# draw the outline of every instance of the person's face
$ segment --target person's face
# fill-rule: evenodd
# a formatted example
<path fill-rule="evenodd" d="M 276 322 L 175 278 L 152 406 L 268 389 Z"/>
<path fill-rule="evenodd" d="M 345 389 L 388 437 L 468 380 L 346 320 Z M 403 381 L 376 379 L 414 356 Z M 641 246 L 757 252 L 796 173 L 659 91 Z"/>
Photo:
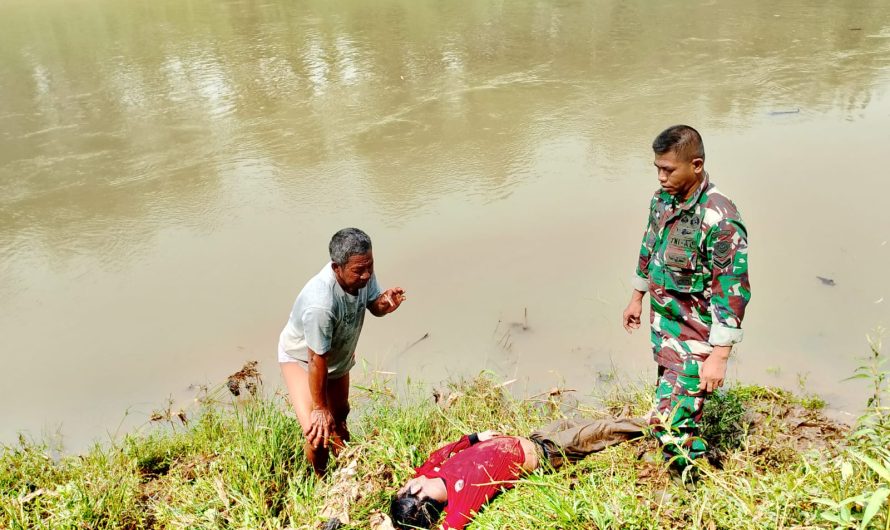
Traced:
<path fill-rule="evenodd" d="M 419 499 L 430 497 L 435 498 L 435 497 L 431 481 L 428 477 L 422 475 L 411 479 L 398 491 L 398 496 L 406 493 L 414 495 Z"/>
<path fill-rule="evenodd" d="M 420 476 L 409 480 L 398 492 L 399 495 L 406 493 L 414 495 L 418 495 L 422 491 L 423 487 L 423 482 L 426 477 Z"/>
<path fill-rule="evenodd" d="M 406 493 L 417 496 L 418 499 L 422 500 L 428 497 L 434 501 L 445 502 L 448 497 L 448 494 L 445 489 L 445 484 L 441 479 L 435 478 L 431 478 L 421 475 L 419 477 L 415 477 L 410 480 L 399 490 L 398 495 Z"/>
<path fill-rule="evenodd" d="M 425 494 L 423 490 L 423 486 L 428 479 L 423 475 L 413 478 L 404 484 L 399 491 L 399 495 L 404 493 L 408 493 L 412 495 L 416 495 L 418 499 L 425 497 L 429 497 L 429 495 Z"/>
<path fill-rule="evenodd" d="M 351 294 L 356 294 L 358 290 L 366 286 L 370 279 L 374 271 L 373 269 L 374 263 L 372 252 L 360 255 L 354 255 L 349 258 L 346 264 L 341 266 L 335 263 L 332 266 L 339 284 L 345 291 Z"/>
<path fill-rule="evenodd" d="M 660 155 L 656 153 L 654 163 L 657 169 L 659 182 L 664 191 L 681 199 L 686 199 L 691 195 L 696 187 L 701 181 L 703 169 L 703 158 L 695 158 L 686 161 L 684 156 L 678 155 L 675 149 Z"/>

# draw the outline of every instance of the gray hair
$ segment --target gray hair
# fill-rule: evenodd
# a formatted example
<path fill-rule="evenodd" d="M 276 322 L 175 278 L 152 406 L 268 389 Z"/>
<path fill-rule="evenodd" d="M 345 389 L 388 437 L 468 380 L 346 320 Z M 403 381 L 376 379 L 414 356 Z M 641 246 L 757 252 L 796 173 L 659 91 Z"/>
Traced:
<path fill-rule="evenodd" d="M 342 266 L 346 264 L 351 256 L 368 254 L 372 249 L 372 245 L 369 236 L 361 230 L 356 228 L 344 228 L 335 233 L 330 241 L 329 248 L 330 257 L 333 263 Z"/>

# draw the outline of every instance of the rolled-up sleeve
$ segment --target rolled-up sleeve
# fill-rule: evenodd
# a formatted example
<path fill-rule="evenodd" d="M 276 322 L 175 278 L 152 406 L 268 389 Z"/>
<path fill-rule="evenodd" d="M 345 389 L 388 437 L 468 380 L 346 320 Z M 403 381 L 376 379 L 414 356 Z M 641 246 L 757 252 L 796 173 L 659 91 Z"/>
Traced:
<path fill-rule="evenodd" d="M 748 255 L 747 232 L 741 221 L 733 219 L 725 219 L 709 229 L 706 239 L 706 247 L 712 271 L 711 284 L 710 312 L 712 317 L 712 322 L 709 339 L 709 343 L 714 346 L 730 346 L 743 340 L 742 323 L 746 307 L 750 300 L 751 294 L 748 272 Z"/>

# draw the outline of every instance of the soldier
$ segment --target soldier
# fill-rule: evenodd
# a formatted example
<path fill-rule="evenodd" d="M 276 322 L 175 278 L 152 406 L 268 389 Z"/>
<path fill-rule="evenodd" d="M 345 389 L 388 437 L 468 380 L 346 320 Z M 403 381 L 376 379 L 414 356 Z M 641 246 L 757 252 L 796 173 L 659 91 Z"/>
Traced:
<path fill-rule="evenodd" d="M 743 339 L 741 324 L 750 295 L 747 258 L 747 232 L 735 205 L 714 186 L 704 168 L 705 153 L 701 136 L 693 127 L 677 124 L 658 134 L 652 145 L 661 188 L 651 200 L 648 223 L 643 239 L 636 272 L 632 279 L 633 293 L 621 319 L 628 334 L 640 327 L 643 296 L 650 294 L 650 319 L 652 348 L 658 367 L 658 382 L 649 423 L 653 434 L 662 443 L 665 459 L 671 459 L 672 471 L 682 471 L 707 448 L 698 433 L 705 398 L 723 384 L 732 346 Z"/>

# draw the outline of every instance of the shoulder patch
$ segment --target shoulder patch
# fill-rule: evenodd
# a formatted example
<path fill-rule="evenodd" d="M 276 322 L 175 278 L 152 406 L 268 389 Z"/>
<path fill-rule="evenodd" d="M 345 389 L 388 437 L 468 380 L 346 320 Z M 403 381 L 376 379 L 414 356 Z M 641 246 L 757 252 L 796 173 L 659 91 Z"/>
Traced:
<path fill-rule="evenodd" d="M 732 262 L 731 253 L 732 249 L 732 245 L 731 241 L 723 239 L 725 240 L 720 240 L 715 243 L 712 257 L 713 259 L 713 264 L 715 268 L 724 269 L 728 268 Z"/>

